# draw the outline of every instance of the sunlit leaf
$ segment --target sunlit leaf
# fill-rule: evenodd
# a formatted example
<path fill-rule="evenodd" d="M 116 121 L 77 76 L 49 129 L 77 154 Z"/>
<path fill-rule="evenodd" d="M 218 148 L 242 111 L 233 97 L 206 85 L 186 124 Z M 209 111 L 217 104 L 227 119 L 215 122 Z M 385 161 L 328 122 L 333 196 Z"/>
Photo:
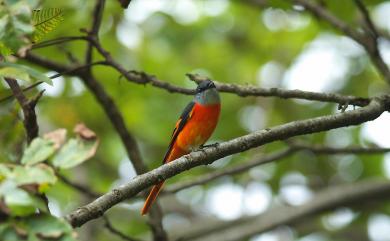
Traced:
<path fill-rule="evenodd" d="M 44 161 L 52 155 L 55 151 L 55 144 L 52 140 L 40 138 L 35 138 L 30 144 L 24 153 L 21 162 L 22 164 L 26 164 L 30 165 Z"/>
<path fill-rule="evenodd" d="M 12 171 L 12 178 L 18 185 L 31 184 L 54 184 L 57 180 L 57 179 L 52 168 L 45 164 L 37 164 L 39 165 L 29 166 L 15 166 Z"/>
<path fill-rule="evenodd" d="M 63 19 L 63 14 L 61 9 L 57 8 L 50 8 L 46 9 L 34 10 L 33 13 L 32 18 L 35 29 L 35 31 L 33 35 L 33 41 L 36 42 L 40 40 L 45 34 L 50 32 L 54 30 L 57 26 Z"/>
<path fill-rule="evenodd" d="M 0 68 L 0 76 L 6 78 L 10 78 L 24 80 L 29 82 L 30 80 L 30 78 L 28 74 L 25 70 L 19 68 L 11 67 L 3 67 L 5 68 Z"/>
<path fill-rule="evenodd" d="M 92 140 L 84 140 L 80 138 L 72 138 L 62 147 L 58 154 L 54 157 L 52 161 L 53 165 L 60 168 L 64 168 L 64 169 L 73 167 L 80 164 L 90 158 L 95 154 L 98 144 L 98 139 Z"/>
<path fill-rule="evenodd" d="M 2 69 L 8 67 L 15 68 L 20 70 L 23 71 L 29 75 L 29 77 L 33 78 L 34 80 L 41 81 L 48 83 L 50 85 L 52 85 L 52 81 L 50 78 L 43 74 L 30 67 L 23 65 L 7 62 L 0 62 L 0 69 Z"/>

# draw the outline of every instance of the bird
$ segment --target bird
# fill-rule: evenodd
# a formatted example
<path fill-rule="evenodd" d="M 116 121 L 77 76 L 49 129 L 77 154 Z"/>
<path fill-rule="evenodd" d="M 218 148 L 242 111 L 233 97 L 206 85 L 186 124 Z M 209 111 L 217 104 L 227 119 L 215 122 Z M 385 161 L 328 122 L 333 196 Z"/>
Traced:
<path fill-rule="evenodd" d="M 193 100 L 186 106 L 177 122 L 173 131 L 169 145 L 163 160 L 163 165 L 179 158 L 184 155 L 189 154 L 192 150 L 197 150 L 203 146 L 215 130 L 218 122 L 221 109 L 221 103 L 219 94 L 214 83 L 210 80 L 203 80 L 197 86 Z M 156 199 L 165 181 L 163 181 L 153 186 L 141 210 L 141 214 L 143 215 L 147 214 L 153 203 Z"/>

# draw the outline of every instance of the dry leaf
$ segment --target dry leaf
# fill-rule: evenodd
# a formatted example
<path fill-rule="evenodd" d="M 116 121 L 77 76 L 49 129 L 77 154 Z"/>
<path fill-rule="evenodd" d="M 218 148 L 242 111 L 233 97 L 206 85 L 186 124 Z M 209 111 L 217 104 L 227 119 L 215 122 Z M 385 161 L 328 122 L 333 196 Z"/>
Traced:
<path fill-rule="evenodd" d="M 74 133 L 75 133 L 80 137 L 87 140 L 95 139 L 97 137 L 95 133 L 91 130 L 83 123 L 80 123 L 76 125 L 74 129 Z"/>
<path fill-rule="evenodd" d="M 54 142 L 54 147 L 57 151 L 64 143 L 66 138 L 67 130 L 63 128 L 59 129 L 49 132 L 44 135 L 44 139 L 46 139 L 50 140 Z"/>

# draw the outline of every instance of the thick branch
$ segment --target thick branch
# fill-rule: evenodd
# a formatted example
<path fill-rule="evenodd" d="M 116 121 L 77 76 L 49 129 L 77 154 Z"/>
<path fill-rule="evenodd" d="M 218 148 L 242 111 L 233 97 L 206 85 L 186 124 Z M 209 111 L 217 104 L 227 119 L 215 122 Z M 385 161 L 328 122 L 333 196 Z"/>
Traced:
<path fill-rule="evenodd" d="M 91 203 L 78 209 L 66 216 L 67 220 L 75 227 L 80 226 L 89 221 L 102 215 L 108 209 L 120 202 L 135 195 L 146 188 L 161 181 L 178 174 L 184 171 L 203 164 L 209 164 L 220 158 L 237 153 L 272 142 L 279 140 L 283 140 L 295 136 L 309 134 L 347 126 L 360 124 L 375 119 L 388 108 L 388 96 L 373 99 L 368 106 L 354 110 L 336 114 L 304 120 L 292 122 L 271 128 L 259 131 L 222 143 L 215 147 L 206 148 L 200 151 L 191 153 L 151 171 L 145 174 L 137 176 L 128 183 L 117 188 L 100 197 Z"/>
<path fill-rule="evenodd" d="M 390 187 L 390 182 L 386 181 L 361 181 L 357 183 L 345 184 L 334 187 L 330 187 L 316 194 L 313 199 L 303 205 L 294 207 L 286 206 L 280 206 L 273 208 L 265 213 L 254 217 L 245 217 L 240 220 L 237 220 L 210 227 L 206 230 L 202 230 L 195 233 L 189 233 L 186 237 L 182 237 L 180 240 L 193 241 L 198 240 L 207 241 L 211 240 L 216 241 L 231 241 L 246 240 L 252 236 L 283 225 L 287 225 L 295 223 L 303 219 L 321 212 L 334 209 L 338 207 L 354 204 L 358 205 L 365 201 L 375 199 L 389 197 Z M 216 233 L 211 230 L 218 230 Z M 208 235 L 203 235 L 204 232 Z"/>

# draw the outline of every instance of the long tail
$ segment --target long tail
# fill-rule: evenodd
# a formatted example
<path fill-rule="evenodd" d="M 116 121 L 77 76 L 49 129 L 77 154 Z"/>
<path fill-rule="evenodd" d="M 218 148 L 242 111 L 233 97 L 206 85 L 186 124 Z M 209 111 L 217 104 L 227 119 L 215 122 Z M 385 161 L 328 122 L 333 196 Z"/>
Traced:
<path fill-rule="evenodd" d="M 142 216 L 143 215 L 147 214 L 151 206 L 156 199 L 160 191 L 163 186 L 164 182 L 162 182 L 155 185 L 154 185 L 147 198 L 141 211 Z"/>

